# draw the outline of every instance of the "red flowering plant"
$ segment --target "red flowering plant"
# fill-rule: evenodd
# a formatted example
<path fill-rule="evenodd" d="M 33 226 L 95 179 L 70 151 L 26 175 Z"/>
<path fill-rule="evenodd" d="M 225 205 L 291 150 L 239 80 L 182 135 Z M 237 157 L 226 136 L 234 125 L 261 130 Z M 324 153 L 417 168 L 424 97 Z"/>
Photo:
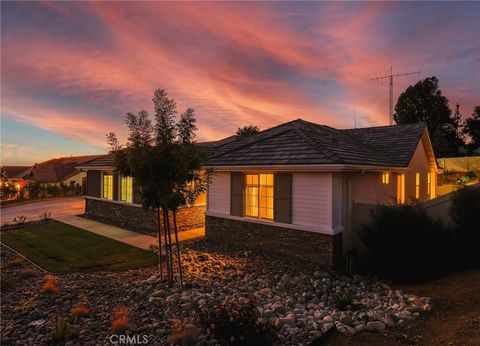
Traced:
<path fill-rule="evenodd" d="M 246 299 L 241 303 L 234 301 L 230 301 L 216 307 L 202 310 L 199 319 L 200 323 L 206 330 L 212 336 L 222 345 L 236 346 L 245 345 L 259 346 L 262 345 L 274 345 L 277 339 L 275 327 L 271 323 L 258 321 L 260 314 L 254 301 L 250 299 Z"/>

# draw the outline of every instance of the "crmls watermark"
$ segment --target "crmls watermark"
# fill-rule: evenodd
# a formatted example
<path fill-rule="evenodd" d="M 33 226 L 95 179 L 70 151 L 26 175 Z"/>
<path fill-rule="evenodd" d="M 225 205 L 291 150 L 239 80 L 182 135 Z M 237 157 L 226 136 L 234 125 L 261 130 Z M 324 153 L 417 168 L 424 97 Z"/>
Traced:
<path fill-rule="evenodd" d="M 148 344 L 148 336 L 146 335 L 120 335 L 112 334 L 109 338 L 110 343 L 113 345 L 135 345 Z"/>

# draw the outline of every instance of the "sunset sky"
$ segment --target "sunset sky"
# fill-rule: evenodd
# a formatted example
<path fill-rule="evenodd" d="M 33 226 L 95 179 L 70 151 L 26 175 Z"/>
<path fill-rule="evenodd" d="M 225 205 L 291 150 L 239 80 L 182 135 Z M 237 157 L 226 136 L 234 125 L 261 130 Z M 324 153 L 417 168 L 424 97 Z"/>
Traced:
<path fill-rule="evenodd" d="M 421 75 L 407 76 L 395 80 L 395 97 L 410 84 L 433 75 L 439 77 L 441 90 L 449 98 L 451 107 L 460 102 L 463 115 L 467 117 L 480 102 L 480 3 L 383 3 L 379 2 L 301 3 L 272 2 L 250 3 L 70 2 L 1 2 L 1 164 L 30 164 L 58 156 L 103 153 L 106 149 L 105 133 L 114 131 L 125 139 L 123 121 L 126 111 L 152 110 L 152 95 L 155 88 L 165 88 L 177 102 L 180 113 L 187 107 L 194 107 L 198 118 L 198 140 L 214 140 L 230 135 L 240 126 L 253 123 L 262 129 L 297 118 L 341 128 L 353 127 L 355 113 L 358 127 L 388 124 L 388 85 L 368 81 L 370 77 L 388 73 L 391 65 L 396 73 L 421 70 Z"/>

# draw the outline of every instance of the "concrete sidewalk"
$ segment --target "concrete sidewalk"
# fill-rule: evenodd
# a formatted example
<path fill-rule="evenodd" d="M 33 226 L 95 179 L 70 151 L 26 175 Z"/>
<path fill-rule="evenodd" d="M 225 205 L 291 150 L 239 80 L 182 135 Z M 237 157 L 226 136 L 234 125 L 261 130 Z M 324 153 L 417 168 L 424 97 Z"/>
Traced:
<path fill-rule="evenodd" d="M 142 249 L 149 250 L 151 244 L 158 245 L 158 238 L 130 231 L 117 227 L 105 224 L 99 222 L 76 216 L 55 217 L 56 220 L 82 229 L 103 236 L 131 245 Z M 200 228 L 192 230 L 179 232 L 179 241 L 183 241 L 204 236 L 205 234 L 204 228 Z"/>

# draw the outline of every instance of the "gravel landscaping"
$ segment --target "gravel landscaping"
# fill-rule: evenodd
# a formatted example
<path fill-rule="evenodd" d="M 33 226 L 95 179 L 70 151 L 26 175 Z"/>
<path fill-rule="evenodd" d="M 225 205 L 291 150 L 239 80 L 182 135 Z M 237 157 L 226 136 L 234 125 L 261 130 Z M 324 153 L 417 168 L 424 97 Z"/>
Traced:
<path fill-rule="evenodd" d="M 348 336 L 359 333 L 379 332 L 405 324 L 419 316 L 424 311 L 430 309 L 430 298 L 411 295 L 392 289 L 384 283 L 356 275 L 351 277 L 327 271 L 313 264 L 287 259 L 250 253 L 208 243 L 203 240 L 186 242 L 182 249 L 186 289 L 182 292 L 177 286 L 169 290 L 158 278 L 158 267 L 151 267 L 120 272 L 76 273 L 57 276 L 58 294 L 41 294 L 45 274 L 27 262 L 15 261 L 16 254 L 2 246 L 2 273 L 17 281 L 16 288 L 2 289 L 1 323 L 2 344 L 33 345 L 46 344 L 54 327 L 55 316 L 63 318 L 69 324 L 66 344 L 96 345 L 109 344 L 115 308 L 124 307 L 128 308 L 129 328 L 130 335 L 147 335 L 149 344 L 171 344 L 172 327 L 184 323 L 185 336 L 177 336 L 175 340 L 186 343 L 193 338 L 196 345 L 215 345 L 216 341 L 195 325 L 198 309 L 213 307 L 226 300 L 232 299 L 240 302 L 247 297 L 256 301 L 262 319 L 276 325 L 280 344 L 293 345 L 306 345 L 332 328 Z M 86 307 L 89 311 L 74 318 L 71 309 L 80 306 Z"/>

